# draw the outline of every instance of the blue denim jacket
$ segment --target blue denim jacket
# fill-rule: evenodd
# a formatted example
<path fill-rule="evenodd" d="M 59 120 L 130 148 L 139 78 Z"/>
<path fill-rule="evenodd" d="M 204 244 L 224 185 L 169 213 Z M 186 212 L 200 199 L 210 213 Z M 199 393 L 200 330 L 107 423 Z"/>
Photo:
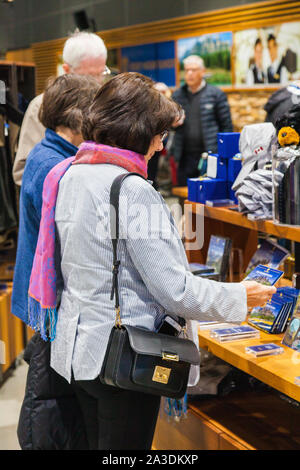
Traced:
<path fill-rule="evenodd" d="M 76 154 L 77 148 L 48 128 L 45 133 L 45 138 L 33 148 L 27 159 L 23 176 L 20 196 L 19 211 L 19 223 L 18 242 L 16 260 L 14 273 L 12 299 L 11 307 L 12 313 L 26 323 L 28 322 L 28 290 L 30 277 L 38 236 L 42 206 L 42 193 L 44 180 L 51 169 L 64 159 Z"/>

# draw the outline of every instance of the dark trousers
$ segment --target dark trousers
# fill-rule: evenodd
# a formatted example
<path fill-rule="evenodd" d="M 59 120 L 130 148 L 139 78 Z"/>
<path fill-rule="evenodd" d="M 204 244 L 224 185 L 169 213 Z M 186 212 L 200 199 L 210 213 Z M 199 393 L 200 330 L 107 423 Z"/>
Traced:
<path fill-rule="evenodd" d="M 76 393 L 82 412 L 85 425 L 90 450 L 150 450 L 152 442 L 160 404 L 160 397 L 152 395 L 124 390 L 102 384 L 98 378 L 92 381 L 73 381 Z"/>

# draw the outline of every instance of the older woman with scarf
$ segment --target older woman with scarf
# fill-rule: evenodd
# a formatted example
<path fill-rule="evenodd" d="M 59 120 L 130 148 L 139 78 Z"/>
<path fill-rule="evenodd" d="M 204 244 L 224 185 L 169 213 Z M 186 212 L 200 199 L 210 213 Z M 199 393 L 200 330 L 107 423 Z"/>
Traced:
<path fill-rule="evenodd" d="M 85 139 L 74 158 L 57 165 L 49 174 L 44 184 L 42 223 L 29 287 L 31 324 L 40 330 L 45 339 L 51 339 L 51 365 L 55 371 L 75 386 L 84 418 L 90 449 L 150 449 L 160 404 L 158 396 L 121 389 L 103 384 L 99 378 L 111 330 L 115 321 L 115 311 L 111 296 L 113 253 L 111 239 L 107 232 L 109 221 L 109 195 L 113 180 L 119 175 L 131 172 L 147 177 L 147 163 L 156 151 L 161 151 L 165 134 L 180 117 L 180 107 L 155 89 L 151 80 L 137 73 L 118 74 L 100 89 L 84 118 L 82 132 Z M 120 305 L 123 322 L 155 331 L 161 318 L 169 311 L 188 320 L 216 320 L 238 322 L 245 320 L 248 306 L 260 305 L 270 298 L 276 289 L 255 283 L 223 283 L 195 277 L 190 271 L 182 242 L 166 204 L 148 181 L 134 174 L 123 182 L 120 195 L 120 233 L 118 256 L 120 261 L 119 282 Z M 60 269 L 63 281 L 60 306 L 56 309 L 57 285 Z M 55 251 L 59 247 L 60 262 L 55 264 Z"/>

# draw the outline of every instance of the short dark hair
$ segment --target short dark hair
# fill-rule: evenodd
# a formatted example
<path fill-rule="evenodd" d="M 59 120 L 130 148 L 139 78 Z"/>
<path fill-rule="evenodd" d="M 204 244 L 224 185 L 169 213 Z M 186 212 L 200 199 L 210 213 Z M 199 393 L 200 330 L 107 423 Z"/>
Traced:
<path fill-rule="evenodd" d="M 271 40 L 275 40 L 273 41 L 277 44 L 276 38 L 272 33 L 270 34 L 269 35 L 267 39 L 268 44 Z"/>
<path fill-rule="evenodd" d="M 145 155 L 148 150 L 153 137 L 171 128 L 176 118 L 180 116 L 182 109 L 179 105 L 154 88 L 154 82 L 149 78 L 136 72 L 120 73 L 100 88 L 83 120 L 82 133 L 84 139 L 111 146 L 130 150 Z"/>
<path fill-rule="evenodd" d="M 257 38 L 254 45 L 254 47 L 255 49 L 258 44 L 262 44 L 262 40 L 259 38 Z"/>
<path fill-rule="evenodd" d="M 89 76 L 74 74 L 65 74 L 54 79 L 50 78 L 44 92 L 42 104 L 39 111 L 39 118 L 44 127 L 51 129 L 55 131 L 57 127 L 62 126 L 69 128 L 75 133 L 81 133 L 82 118 L 83 113 L 87 110 L 99 88 L 99 84 L 93 77 Z"/>

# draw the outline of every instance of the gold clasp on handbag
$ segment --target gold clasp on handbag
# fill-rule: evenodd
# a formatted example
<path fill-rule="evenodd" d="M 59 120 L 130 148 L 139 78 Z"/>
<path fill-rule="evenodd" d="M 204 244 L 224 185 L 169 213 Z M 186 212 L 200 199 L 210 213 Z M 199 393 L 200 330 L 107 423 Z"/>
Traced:
<path fill-rule="evenodd" d="M 158 382 L 160 383 L 167 384 L 168 382 L 171 371 L 171 369 L 159 366 L 156 366 L 154 372 L 152 379 L 152 381 Z"/>
<path fill-rule="evenodd" d="M 116 312 L 115 327 L 121 328 L 122 324 L 121 326 L 120 308 L 119 306 L 117 309 L 116 307 Z"/>
<path fill-rule="evenodd" d="M 178 362 L 179 360 L 179 356 L 177 354 L 165 352 L 162 352 L 162 358 L 163 360 L 174 361 Z"/>

